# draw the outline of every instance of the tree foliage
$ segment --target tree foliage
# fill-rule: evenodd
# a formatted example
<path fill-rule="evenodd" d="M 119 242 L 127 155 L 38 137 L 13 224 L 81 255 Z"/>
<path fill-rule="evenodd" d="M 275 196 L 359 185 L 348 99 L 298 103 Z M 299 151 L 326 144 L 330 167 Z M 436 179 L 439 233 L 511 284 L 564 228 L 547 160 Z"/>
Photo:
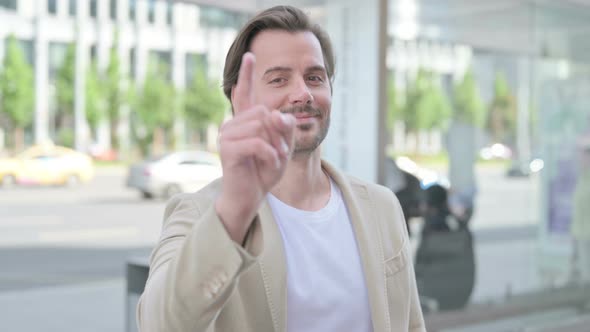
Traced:
<path fill-rule="evenodd" d="M 159 130 L 164 131 L 169 131 L 173 124 L 176 108 L 176 92 L 173 86 L 166 78 L 166 67 L 160 63 L 150 63 L 148 71 L 144 81 L 139 87 L 135 93 L 133 106 L 135 118 L 133 131 L 143 156 L 149 154 L 149 145 L 154 139 L 154 133 Z"/>
<path fill-rule="evenodd" d="M 109 120 L 110 128 L 110 134 L 111 144 L 113 148 L 117 149 L 119 146 L 118 128 L 120 115 L 120 110 L 123 104 L 129 101 L 127 97 L 128 94 L 124 87 L 124 78 L 120 70 L 120 61 L 117 53 L 118 45 L 118 36 L 115 34 L 115 42 L 110 51 L 108 64 L 106 70 L 104 82 L 104 94 L 106 113 Z"/>
<path fill-rule="evenodd" d="M 395 76 L 391 75 L 388 83 L 387 90 L 387 127 L 391 132 L 393 129 L 393 127 L 396 121 L 403 120 L 403 109 L 400 105 L 400 101 L 398 99 L 398 91 L 395 85 L 394 77 Z"/>
<path fill-rule="evenodd" d="M 96 139 L 96 130 L 102 120 L 106 118 L 106 104 L 104 95 L 105 91 L 104 79 L 100 74 L 97 64 L 93 61 L 87 71 L 86 78 L 86 89 L 85 110 L 86 118 L 94 139 Z"/>
<path fill-rule="evenodd" d="M 224 114 L 228 107 L 228 104 L 219 84 L 216 82 L 207 78 L 203 65 L 198 65 L 195 71 L 195 75 L 191 83 L 186 90 L 184 98 L 184 115 L 192 127 L 198 129 L 202 129 L 211 123 L 218 124 L 223 120 Z"/>
<path fill-rule="evenodd" d="M 423 129 L 431 129 L 443 127 L 451 114 L 451 110 L 447 99 L 438 82 L 438 78 L 434 74 L 421 69 L 418 73 L 416 78 L 410 86 L 407 91 L 406 103 L 403 109 L 403 117 L 408 131 L 414 132 Z"/>
<path fill-rule="evenodd" d="M 58 70 L 56 78 L 56 98 L 59 116 L 58 117 L 58 126 L 64 125 L 64 118 L 73 116 L 75 89 L 75 72 L 76 50 L 75 44 L 69 44 L 66 49 L 64 60 Z"/>
<path fill-rule="evenodd" d="M 459 84 L 455 85 L 453 93 L 454 97 L 454 109 L 453 118 L 461 122 L 479 127 L 483 125 L 485 117 L 485 110 L 475 78 L 471 69 L 469 69 L 465 74 L 462 80 Z"/>
<path fill-rule="evenodd" d="M 511 92 L 505 77 L 502 73 L 497 73 L 494 84 L 494 96 L 490 104 L 486 124 L 486 128 L 489 132 L 495 142 L 508 143 L 515 138 L 516 133 L 517 111 L 515 99 Z"/>
<path fill-rule="evenodd" d="M 6 52 L 3 62 L 2 70 L 0 73 L 0 111 L 5 115 L 8 120 L 10 129 L 14 130 L 14 144 L 16 149 L 21 149 L 23 142 L 23 129 L 32 123 L 34 112 L 34 84 L 32 67 L 26 60 L 24 53 L 13 36 L 9 36 Z"/>

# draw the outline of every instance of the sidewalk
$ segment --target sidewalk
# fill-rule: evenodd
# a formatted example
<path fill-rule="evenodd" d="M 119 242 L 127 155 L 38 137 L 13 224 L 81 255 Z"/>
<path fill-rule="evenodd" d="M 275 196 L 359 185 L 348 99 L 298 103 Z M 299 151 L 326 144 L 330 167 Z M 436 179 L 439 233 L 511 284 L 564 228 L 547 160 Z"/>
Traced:
<path fill-rule="evenodd" d="M 102 282 L 44 288 L 38 288 L 29 290 L 0 293 L 0 317 L 5 331 L 36 332 L 123 332 L 125 324 L 125 279 L 115 279 Z"/>
<path fill-rule="evenodd" d="M 3 325 L 18 332 L 75 332 L 125 332 L 127 303 L 126 290 L 126 281 L 121 278 L 92 283 L 45 288 L 38 288 L 22 291 L 0 292 L 0 309 Z M 525 235 L 520 236 L 511 229 L 505 229 L 504 232 L 495 229 L 496 233 L 512 234 L 512 239 L 500 240 L 501 236 L 488 235 L 484 230 L 476 232 L 476 237 L 482 237 L 482 241 L 476 241 L 477 267 L 477 280 L 472 300 L 478 303 L 489 301 L 499 302 L 506 294 L 517 294 L 532 290 L 541 285 L 535 275 L 534 248 L 536 238 Z M 129 302 L 136 301 L 137 297 L 132 297 Z"/>

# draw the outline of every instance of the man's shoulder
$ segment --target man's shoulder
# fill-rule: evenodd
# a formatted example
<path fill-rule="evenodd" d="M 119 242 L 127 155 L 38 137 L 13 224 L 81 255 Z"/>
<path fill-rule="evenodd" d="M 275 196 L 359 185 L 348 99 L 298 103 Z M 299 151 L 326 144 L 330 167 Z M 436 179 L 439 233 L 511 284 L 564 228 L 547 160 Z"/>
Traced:
<path fill-rule="evenodd" d="M 348 175 L 344 175 L 345 178 L 349 183 L 352 187 L 364 188 L 369 195 L 373 197 L 379 198 L 390 199 L 395 196 L 392 191 L 388 188 L 382 185 L 361 179 L 355 176 L 346 174 Z"/>
<path fill-rule="evenodd" d="M 393 194 L 391 190 L 384 186 L 371 182 L 364 180 L 352 175 L 346 173 L 341 170 L 326 160 L 322 160 L 322 165 L 336 182 L 339 180 L 344 182 L 351 187 L 360 189 L 370 195 L 375 195 L 389 197 Z"/>
<path fill-rule="evenodd" d="M 168 206 L 178 205 L 179 203 L 183 203 L 193 207 L 198 207 L 204 204 L 209 204 L 215 200 L 221 189 L 221 177 L 211 182 L 199 190 L 195 192 L 184 193 L 178 194 L 171 198 L 168 202 Z"/>

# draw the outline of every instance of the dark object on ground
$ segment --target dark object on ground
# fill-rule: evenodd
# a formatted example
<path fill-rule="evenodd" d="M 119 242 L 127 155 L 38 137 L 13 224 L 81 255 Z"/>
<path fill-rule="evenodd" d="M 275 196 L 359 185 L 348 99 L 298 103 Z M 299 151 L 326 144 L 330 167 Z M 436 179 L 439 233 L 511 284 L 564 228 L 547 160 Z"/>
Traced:
<path fill-rule="evenodd" d="M 400 203 L 406 222 L 408 232 L 410 232 L 409 221 L 412 218 L 421 216 L 420 207 L 423 197 L 423 192 L 421 186 L 420 180 L 414 175 L 399 168 L 395 161 L 387 157 L 385 170 L 386 172 L 386 183 L 385 185 L 395 193 Z"/>
<path fill-rule="evenodd" d="M 425 189 L 425 202 L 424 217 L 425 223 L 422 233 L 421 242 L 417 252 L 415 268 L 420 297 L 435 300 L 438 310 L 445 310 L 460 309 L 466 305 L 472 293 L 475 281 L 475 262 L 473 246 L 473 237 L 468 227 L 468 223 L 455 218 L 448 209 L 448 197 L 447 190 L 439 185 L 434 185 Z"/>

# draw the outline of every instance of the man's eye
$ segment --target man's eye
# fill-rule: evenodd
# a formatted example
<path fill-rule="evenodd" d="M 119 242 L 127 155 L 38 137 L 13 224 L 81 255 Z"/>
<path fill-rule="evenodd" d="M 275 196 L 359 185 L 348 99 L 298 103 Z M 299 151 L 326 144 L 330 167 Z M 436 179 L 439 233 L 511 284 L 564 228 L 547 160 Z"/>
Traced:
<path fill-rule="evenodd" d="M 277 78 L 273 79 L 268 83 L 274 84 L 278 84 L 283 83 L 287 80 L 285 78 L 279 77 Z"/>
<path fill-rule="evenodd" d="M 323 82 L 323 81 L 322 77 L 315 75 L 311 75 L 313 76 L 309 76 L 308 79 L 309 80 L 313 82 L 319 83 Z"/>

